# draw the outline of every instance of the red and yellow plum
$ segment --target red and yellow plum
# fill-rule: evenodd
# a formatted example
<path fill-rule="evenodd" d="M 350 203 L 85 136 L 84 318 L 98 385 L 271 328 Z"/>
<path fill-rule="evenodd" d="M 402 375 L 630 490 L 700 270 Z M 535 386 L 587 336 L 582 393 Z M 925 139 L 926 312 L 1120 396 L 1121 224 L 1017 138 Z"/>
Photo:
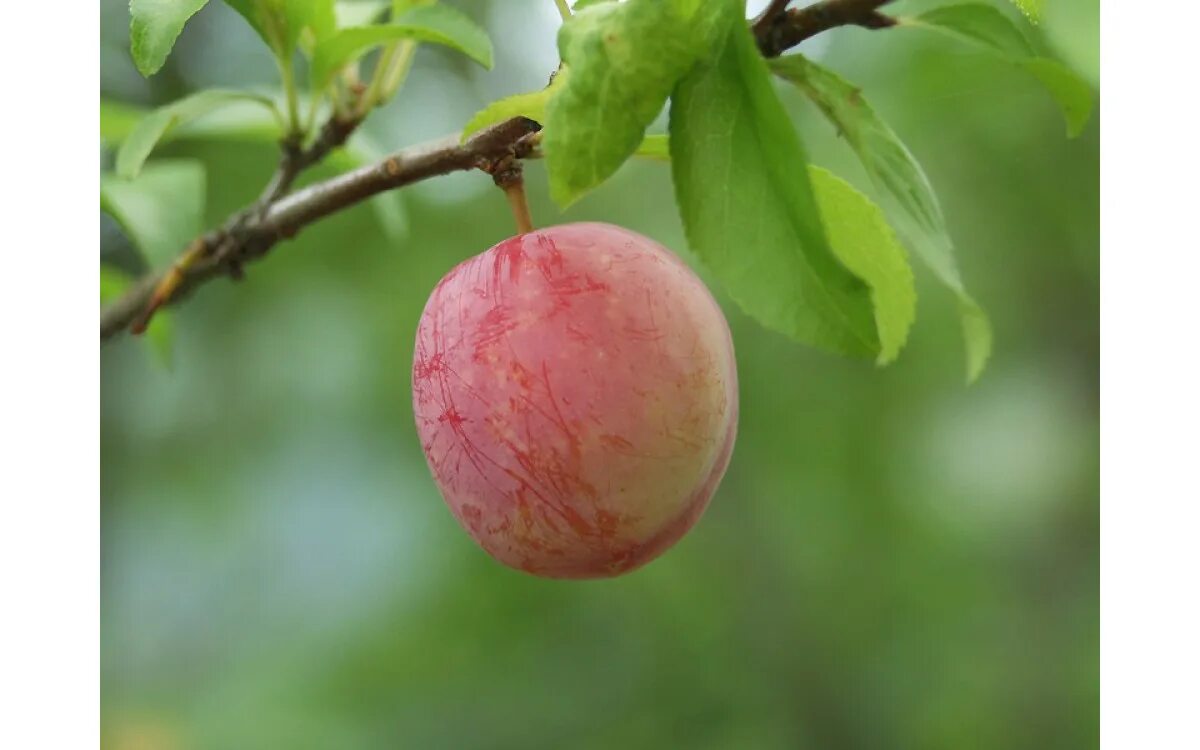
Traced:
<path fill-rule="evenodd" d="M 735 358 L 726 319 L 702 281 L 675 255 L 646 237 L 605 223 L 575 223 L 532 232 L 508 239 L 451 270 L 432 291 L 419 323 L 413 369 L 413 400 L 419 438 L 436 481 L 454 516 L 485 551 L 504 564 L 536 575 L 559 578 L 590 578 L 620 575 L 653 560 L 680 539 L 704 512 L 729 462 L 736 431 L 738 406 Z"/>

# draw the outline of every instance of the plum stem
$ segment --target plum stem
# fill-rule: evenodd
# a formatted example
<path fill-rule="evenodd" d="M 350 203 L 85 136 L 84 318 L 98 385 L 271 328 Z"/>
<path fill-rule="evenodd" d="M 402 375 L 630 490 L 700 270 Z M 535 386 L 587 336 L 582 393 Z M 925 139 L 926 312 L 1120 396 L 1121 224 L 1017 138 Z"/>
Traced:
<path fill-rule="evenodd" d="M 526 196 L 523 177 L 523 164 L 514 151 L 483 166 L 484 171 L 492 175 L 495 184 L 504 191 L 514 218 L 519 235 L 528 233 L 534 230 Z M 539 132 L 533 132 L 528 137 L 527 146 L 531 149 L 536 148 Z"/>
<path fill-rule="evenodd" d="M 532 232 L 534 228 L 526 197 L 523 179 L 518 178 L 515 182 L 502 186 L 512 211 L 519 235 Z"/>

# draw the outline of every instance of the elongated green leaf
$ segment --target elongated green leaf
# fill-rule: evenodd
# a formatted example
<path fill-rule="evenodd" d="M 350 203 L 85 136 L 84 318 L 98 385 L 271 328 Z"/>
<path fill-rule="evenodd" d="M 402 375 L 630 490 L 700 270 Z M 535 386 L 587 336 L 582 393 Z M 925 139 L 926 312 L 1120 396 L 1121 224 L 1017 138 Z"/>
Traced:
<path fill-rule="evenodd" d="M 776 74 L 797 86 L 828 118 L 859 158 L 876 189 L 884 209 L 907 246 L 928 265 L 938 279 L 958 296 L 967 353 L 968 380 L 973 381 L 981 372 L 991 350 L 990 327 L 983 311 L 966 291 L 954 257 L 954 250 L 940 205 L 931 184 L 920 165 L 896 134 L 878 115 L 856 87 L 833 72 L 799 55 L 789 55 L 769 61 Z"/>
<path fill-rule="evenodd" d="M 629 0 L 623 3 L 598 4 L 572 16 L 560 29 L 558 45 L 568 76 L 547 104 L 543 141 L 552 198 L 564 208 L 613 174 L 636 150 L 648 125 L 658 116 L 671 90 L 707 50 L 698 25 L 704 20 L 694 5 L 666 0 Z M 740 5 L 719 0 L 708 4 L 718 11 Z"/>
<path fill-rule="evenodd" d="M 810 176 L 823 223 L 833 252 L 846 268 L 865 281 L 870 288 L 880 347 L 877 361 L 881 366 L 894 360 L 905 342 L 915 317 L 916 295 L 912 272 L 905 253 L 899 244 L 881 209 L 842 179 L 822 168 L 810 166 Z"/>
<path fill-rule="evenodd" d="M 893 361 L 903 346 L 915 317 L 916 295 L 912 272 L 906 254 L 898 242 L 881 209 L 842 179 L 822 168 L 810 165 L 809 174 L 814 193 L 831 249 L 842 264 L 866 282 L 870 288 L 880 345 L 878 364 L 883 365 Z M 658 161 L 669 161 L 669 137 L 664 135 L 649 135 L 638 149 L 636 156 Z"/>
<path fill-rule="evenodd" d="M 1040 28 L 1047 45 L 1071 69 L 1084 78 L 1095 92 L 1100 87 L 1100 2 L 1066 2 L 1058 0 L 1045 8 L 1045 24 Z"/>
<path fill-rule="evenodd" d="M 466 124 L 460 139 L 464 142 L 470 135 L 489 126 L 517 117 L 525 117 L 541 124 L 546 121 L 546 105 L 552 94 L 563 85 L 567 72 L 563 69 L 551 82 L 547 87 L 537 91 L 514 95 L 494 101 L 476 113 Z"/>
<path fill-rule="evenodd" d="M 169 310 L 159 310 L 151 320 L 144 335 L 153 360 L 166 369 L 170 369 L 173 358 L 174 334 L 174 320 Z M 100 302 L 102 306 L 114 300 L 132 284 L 133 279 L 124 271 L 102 263 L 99 270 L 100 280 Z"/>
<path fill-rule="evenodd" d="M 182 139 L 202 139 L 227 140 L 262 143 L 277 143 L 283 130 L 277 113 L 250 101 L 235 101 L 221 107 L 196 120 L 181 124 L 167 135 L 165 140 Z"/>
<path fill-rule="evenodd" d="M 392 0 L 392 12 L 393 18 L 397 18 L 412 8 L 428 6 L 436 4 L 437 0 Z"/>
<path fill-rule="evenodd" d="M 308 16 L 302 23 L 301 33 L 298 39 L 298 45 L 305 54 L 311 57 L 316 44 L 332 36 L 339 27 L 335 5 L 335 0 L 311 0 L 312 6 Z"/>
<path fill-rule="evenodd" d="M 1093 105 L 1092 89 L 1078 76 L 1060 63 L 1037 55 L 1025 34 L 1006 16 L 994 7 L 977 2 L 938 8 L 909 19 L 901 19 L 901 26 L 930 29 L 981 46 L 1034 75 L 1045 87 L 1059 105 L 1066 121 L 1068 136 L 1073 137 L 1079 134 L 1089 118 Z"/>
<path fill-rule="evenodd" d="M 153 111 L 143 118 L 124 140 L 117 155 L 116 168 L 119 175 L 127 180 L 136 177 L 155 145 L 174 128 L 232 102 L 252 102 L 264 107 L 271 112 L 275 112 L 273 102 L 267 97 L 249 92 L 229 90 L 204 90 Z"/>
<path fill-rule="evenodd" d="M 319 39 L 332 33 L 335 25 L 332 0 L 224 0 L 245 18 L 280 60 L 289 64 L 303 34 L 307 30 Z"/>
<path fill-rule="evenodd" d="M 101 97 L 100 104 L 100 139 L 107 144 L 118 144 L 126 138 L 150 111 L 143 108 L 107 99 Z"/>
<path fill-rule="evenodd" d="M 280 4 L 271 0 L 225 0 L 225 2 L 242 16 L 258 34 L 267 45 L 277 56 L 281 56 L 284 45 L 284 37 L 281 32 L 280 25 L 274 6 Z"/>
<path fill-rule="evenodd" d="M 1040 21 L 1042 16 L 1043 0 L 1011 0 L 1032 22 L 1036 23 Z"/>
<path fill-rule="evenodd" d="M 615 2 L 617 0 L 576 0 L 572 7 L 573 12 L 579 12 L 589 7 L 605 3 Z"/>
<path fill-rule="evenodd" d="M 359 0 L 358 2 L 340 1 L 335 4 L 335 15 L 337 28 L 343 28 L 367 25 L 377 22 L 390 7 L 391 3 L 387 0 Z"/>
<path fill-rule="evenodd" d="M 160 70 L 188 19 L 205 6 L 209 0 L 130 0 L 130 52 L 140 73 L 147 78 Z"/>
<path fill-rule="evenodd" d="M 690 246 L 745 310 L 763 324 L 799 340 L 838 352 L 871 357 L 881 354 L 868 287 L 841 264 L 829 248 L 807 170 L 804 148 L 770 82 L 768 69 L 740 17 L 713 46 L 711 59 L 682 79 L 670 98 L 670 150 L 676 195 Z"/>
<path fill-rule="evenodd" d="M 461 52 L 487 69 L 491 69 L 493 65 L 493 49 L 491 41 L 486 31 L 466 15 L 452 7 L 438 4 L 417 2 L 412 4 L 408 9 L 394 16 L 392 24 L 426 30 L 432 37 L 427 39 L 417 37 L 417 41 L 427 41 L 444 45 Z"/>
<path fill-rule="evenodd" d="M 101 174 L 101 209 L 113 217 L 143 254 L 150 265 L 161 267 L 172 261 L 201 230 L 205 203 L 205 173 L 202 163 L 192 160 L 160 160 L 148 165 L 136 179 L 128 180 L 109 174 Z"/>
<path fill-rule="evenodd" d="M 1073 137 L 1078 136 L 1083 130 L 1091 116 L 1093 105 L 1092 89 L 1087 83 L 1064 65 L 1052 59 L 1041 57 L 1033 57 L 1021 62 L 1022 67 L 1038 79 L 1057 101 L 1065 118 L 1068 136 Z"/>
<path fill-rule="evenodd" d="M 977 380 L 984 370 L 992 351 L 993 332 L 991 322 L 982 308 L 968 295 L 964 293 L 958 296 L 957 302 L 965 341 L 967 369 L 966 382 L 970 384 Z"/>
<path fill-rule="evenodd" d="M 204 139 L 262 143 L 276 143 L 280 137 L 281 127 L 276 114 L 253 101 L 232 101 L 220 108 L 212 111 L 199 119 L 181 123 L 167 132 L 160 138 L 158 145 L 171 141 L 187 139 L 195 140 Z M 142 120 L 153 111 L 101 98 L 101 139 L 106 145 L 117 146 L 128 137 Z"/>
<path fill-rule="evenodd" d="M 465 125 L 460 140 L 465 141 L 470 135 L 486 127 L 517 117 L 525 117 L 540 123 L 545 120 L 545 108 L 550 95 L 549 89 L 543 89 L 538 91 L 514 95 L 493 102 L 475 114 Z"/>
<path fill-rule="evenodd" d="M 926 12 L 906 23 L 915 23 L 928 26 L 990 48 L 1015 58 L 1021 58 L 1034 55 L 1034 50 L 1027 36 L 1006 16 L 994 7 L 980 3 L 943 6 Z"/>
<path fill-rule="evenodd" d="M 464 15 L 448 6 L 421 6 L 408 11 L 398 20 L 389 24 L 353 27 L 340 30 L 316 46 L 313 57 L 311 77 L 313 87 L 318 90 L 324 88 L 340 68 L 362 56 L 374 47 L 390 42 L 407 39 L 444 45 L 463 53 L 489 70 L 493 63 L 492 45 L 485 31 Z"/>

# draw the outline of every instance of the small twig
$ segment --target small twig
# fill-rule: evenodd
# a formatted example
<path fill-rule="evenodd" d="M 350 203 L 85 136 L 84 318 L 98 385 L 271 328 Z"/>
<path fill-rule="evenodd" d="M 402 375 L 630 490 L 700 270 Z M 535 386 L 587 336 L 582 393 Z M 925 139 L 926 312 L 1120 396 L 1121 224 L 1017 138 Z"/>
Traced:
<path fill-rule="evenodd" d="M 187 271 L 206 255 L 209 249 L 204 237 L 195 239 L 187 250 L 175 261 L 155 287 L 144 309 L 134 320 L 130 326 L 130 331 L 136 335 L 144 332 L 155 312 L 170 300 L 186 276 Z"/>
<path fill-rule="evenodd" d="M 778 17 L 784 13 L 791 0 L 772 0 L 769 4 L 755 20 L 751 26 L 757 37 L 774 23 Z"/>
<path fill-rule="evenodd" d="M 363 121 L 360 117 L 347 119 L 333 115 L 324 125 L 314 141 L 300 154 L 297 167 L 299 172 L 321 161 L 334 149 L 344 144 Z"/>
<path fill-rule="evenodd" d="M 760 50 L 765 57 L 776 57 L 805 40 L 830 29 L 842 26 L 853 25 L 871 29 L 887 28 L 896 24 L 896 20 L 877 10 L 893 0 L 824 0 L 806 7 L 775 14 L 765 21 L 762 16 L 755 22 L 754 29 Z"/>
<path fill-rule="evenodd" d="M 271 179 L 260 195 L 256 205 L 260 212 L 265 210 L 272 203 L 287 193 L 300 173 L 323 160 L 333 149 L 345 143 L 362 121 L 360 118 L 345 119 L 334 115 L 328 120 L 308 148 L 302 149 L 297 138 L 286 139 L 281 144 L 281 152 L 280 163 Z"/>
<path fill-rule="evenodd" d="M 295 178 L 299 173 L 302 154 L 297 138 L 286 139 L 281 144 L 281 151 L 280 162 L 274 174 L 261 193 L 257 203 L 264 207 L 288 191 Z"/>

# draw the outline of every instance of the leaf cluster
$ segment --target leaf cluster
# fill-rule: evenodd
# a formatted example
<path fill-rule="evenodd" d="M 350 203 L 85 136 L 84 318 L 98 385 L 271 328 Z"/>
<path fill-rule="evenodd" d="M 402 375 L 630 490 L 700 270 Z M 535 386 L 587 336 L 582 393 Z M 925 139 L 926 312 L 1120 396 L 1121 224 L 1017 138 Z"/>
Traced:
<path fill-rule="evenodd" d="M 969 293 L 958 269 L 952 239 L 932 184 L 916 158 L 855 86 L 834 72 L 796 53 L 766 61 L 760 53 L 740 0 L 579 0 L 557 35 L 561 66 L 546 88 L 495 100 L 469 120 L 461 137 L 517 116 L 538 121 L 552 198 L 565 208 L 605 182 L 632 156 L 669 161 L 678 208 L 692 252 L 735 302 L 760 323 L 809 345 L 886 364 L 898 357 L 915 318 L 917 299 L 909 255 L 918 258 L 957 299 L 965 342 L 967 380 L 978 378 L 991 352 L 992 331 L 984 310 Z M 179 163 L 146 163 L 156 145 L 168 138 L 210 134 L 219 112 L 241 111 L 246 125 L 225 130 L 240 136 L 268 132 L 300 146 L 313 136 L 318 113 L 345 119 L 362 118 L 399 89 L 418 43 L 440 44 L 490 68 L 493 49 L 486 33 L 458 10 L 427 0 L 345 3 L 328 0 L 226 0 L 256 31 L 279 63 L 281 92 L 204 90 L 140 117 L 117 105 L 102 108 L 102 136 L 118 144 L 115 174 L 102 180 L 102 206 L 120 222 L 152 261 L 162 262 L 187 239 L 161 230 L 162 201 L 171 200 L 185 215 L 202 215 L 203 173 Z M 1082 131 L 1092 110 L 1092 90 L 1064 65 L 1038 54 L 1023 25 L 991 5 L 967 2 L 896 20 L 895 29 L 929 32 L 982 50 L 1032 75 L 1059 104 L 1072 137 Z M 788 83 L 834 126 L 864 167 L 871 186 L 869 195 L 810 163 L 803 142 L 782 101 L 776 81 Z M 131 0 L 131 49 L 139 69 L 149 75 L 161 68 L 179 32 L 207 0 Z M 402 211 L 385 195 L 375 200 L 384 227 L 403 226 Z M 1030 21 L 1037 21 L 1041 2 L 1017 2 Z M 665 110 L 668 133 L 646 133 Z M 368 77 L 360 68 L 370 55 L 375 60 Z M 363 155 L 382 149 L 358 147 Z"/>

